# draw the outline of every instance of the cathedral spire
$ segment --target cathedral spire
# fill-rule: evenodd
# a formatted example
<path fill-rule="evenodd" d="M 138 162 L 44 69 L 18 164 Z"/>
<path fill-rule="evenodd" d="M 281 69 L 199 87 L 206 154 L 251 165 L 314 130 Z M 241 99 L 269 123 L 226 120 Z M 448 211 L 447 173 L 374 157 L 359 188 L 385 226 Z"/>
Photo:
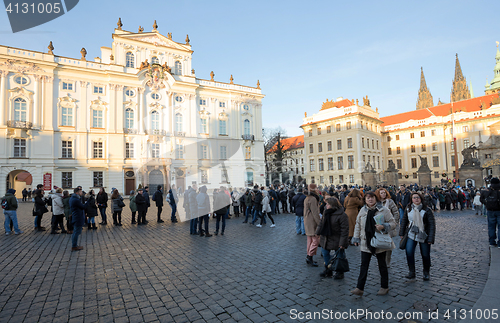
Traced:
<path fill-rule="evenodd" d="M 470 94 L 466 81 L 465 77 L 463 76 L 458 57 L 458 54 L 456 54 L 455 77 L 453 81 L 453 84 L 451 96 L 451 102 L 454 102 L 463 100 L 470 99 Z"/>
<path fill-rule="evenodd" d="M 500 56 L 499 43 L 497 40 L 497 49 L 495 58 L 496 62 L 496 64 L 494 68 L 494 77 L 491 82 L 491 84 L 490 85 L 487 81 L 486 88 L 485 93 L 488 94 L 499 92 L 500 92 Z"/>
<path fill-rule="evenodd" d="M 433 98 L 428 88 L 427 87 L 423 71 L 423 69 L 421 66 L 421 73 L 420 88 L 418 94 L 418 98 L 417 102 L 416 107 L 417 110 L 422 109 L 429 108 L 434 106 L 433 102 Z"/>

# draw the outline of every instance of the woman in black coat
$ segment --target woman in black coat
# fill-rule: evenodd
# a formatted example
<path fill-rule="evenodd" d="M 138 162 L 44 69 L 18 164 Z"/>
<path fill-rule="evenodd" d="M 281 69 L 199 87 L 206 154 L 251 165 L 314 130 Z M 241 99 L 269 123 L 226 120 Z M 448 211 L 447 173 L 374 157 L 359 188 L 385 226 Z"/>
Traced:
<path fill-rule="evenodd" d="M 87 204 L 86 209 L 85 211 L 88 218 L 87 225 L 88 223 L 88 229 L 97 229 L 95 221 L 95 217 L 99 215 L 98 214 L 95 196 L 93 190 L 90 190 L 86 196 Z"/>
<path fill-rule="evenodd" d="M 102 219 L 101 225 L 105 225 L 107 224 L 107 220 L 106 211 L 108 200 L 108 196 L 104 189 L 102 187 L 97 195 L 96 200 Z"/>
<path fill-rule="evenodd" d="M 43 198 L 43 192 L 40 188 L 35 191 L 34 205 L 35 213 L 37 213 L 36 217 L 35 218 L 35 230 L 40 231 L 46 231 L 45 227 L 41 227 L 41 221 L 44 213 L 48 212 L 48 209 L 47 209 L 45 200 Z"/>
<path fill-rule="evenodd" d="M 411 202 L 406 209 L 402 221 L 399 234 L 402 240 L 406 233 L 408 237 L 406 244 L 406 256 L 409 269 L 409 273 L 405 278 L 412 279 L 416 277 L 415 268 L 415 249 L 418 242 L 419 245 L 423 263 L 423 280 L 428 281 L 430 278 L 429 273 L 431 265 L 430 253 L 431 247 L 435 240 L 435 232 L 436 228 L 434 215 L 431 209 L 425 204 L 423 196 L 420 193 L 414 192 L 411 195 Z"/>
<path fill-rule="evenodd" d="M 333 273 L 327 266 L 330 260 L 330 250 L 345 249 L 349 246 L 349 222 L 348 217 L 337 198 L 333 197 L 326 198 L 326 206 L 322 217 L 315 234 L 320 236 L 319 244 L 322 248 L 322 253 L 325 263 L 325 271 L 319 275 L 322 277 L 332 277 Z M 334 279 L 344 279 L 344 273 L 336 272 Z"/>

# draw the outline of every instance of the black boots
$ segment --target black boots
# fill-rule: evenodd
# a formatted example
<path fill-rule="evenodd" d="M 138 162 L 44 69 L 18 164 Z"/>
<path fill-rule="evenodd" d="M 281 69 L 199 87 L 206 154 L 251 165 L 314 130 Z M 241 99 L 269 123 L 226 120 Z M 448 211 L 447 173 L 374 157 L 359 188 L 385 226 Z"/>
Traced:
<path fill-rule="evenodd" d="M 424 271 L 423 274 L 423 280 L 426 281 L 430 280 L 430 278 L 429 271 Z"/>
<path fill-rule="evenodd" d="M 307 256 L 306 258 L 306 262 L 309 266 L 310 265 L 314 267 L 318 267 L 318 266 L 317 262 L 314 262 L 312 256 Z"/>
<path fill-rule="evenodd" d="M 405 278 L 410 279 L 414 279 L 416 277 L 415 270 L 415 265 L 413 264 L 414 265 L 409 265 L 409 271 L 408 275 L 405 276 Z"/>
<path fill-rule="evenodd" d="M 91 230 L 93 228 L 91 226 L 93 225 L 89 222 L 87 223 L 88 227 L 88 230 Z"/>
<path fill-rule="evenodd" d="M 320 277 L 325 278 L 331 278 L 333 275 L 333 271 L 327 268 L 326 264 L 325 266 L 325 270 L 321 273 L 320 274 L 319 273 Z"/>
<path fill-rule="evenodd" d="M 338 280 L 343 279 L 344 277 L 344 273 L 342 272 L 336 272 L 334 276 L 333 275 L 333 279 Z"/>
<path fill-rule="evenodd" d="M 92 229 L 95 230 L 97 229 L 97 227 L 95 223 L 92 223 Z"/>

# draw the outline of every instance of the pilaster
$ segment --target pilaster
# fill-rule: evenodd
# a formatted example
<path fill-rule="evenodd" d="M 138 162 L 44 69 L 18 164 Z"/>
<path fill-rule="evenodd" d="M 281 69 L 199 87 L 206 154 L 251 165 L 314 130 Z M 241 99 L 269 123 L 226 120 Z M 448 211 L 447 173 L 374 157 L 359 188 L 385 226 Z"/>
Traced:
<path fill-rule="evenodd" d="M 5 121 L 8 106 L 6 103 L 6 89 L 7 77 L 9 73 L 8 71 L 0 71 L 0 127 L 4 126 L 6 122 Z"/>

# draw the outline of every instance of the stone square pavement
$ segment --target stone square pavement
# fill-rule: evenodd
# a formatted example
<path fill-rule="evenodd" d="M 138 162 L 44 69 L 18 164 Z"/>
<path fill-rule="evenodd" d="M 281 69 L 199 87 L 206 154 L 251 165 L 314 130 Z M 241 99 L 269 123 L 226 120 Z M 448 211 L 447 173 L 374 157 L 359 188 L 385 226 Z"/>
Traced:
<path fill-rule="evenodd" d="M 242 222 L 242 217 L 228 219 L 225 236 L 202 237 L 189 235 L 189 222 L 170 224 L 168 207 L 163 212 L 164 224 L 156 223 L 156 207 L 150 208 L 148 214 L 149 225 L 142 226 L 132 225 L 129 207 L 124 208 L 122 228 L 108 225 L 89 231 L 85 228 L 81 236 L 82 251 L 71 252 L 70 236 L 33 231 L 32 203 L 21 203 L 18 216 L 23 235 L 0 236 L 0 322 L 288 322 L 321 321 L 320 317 L 307 316 L 317 312 L 340 315 L 359 310 L 376 313 L 391 313 L 392 319 L 364 315 L 356 318 L 362 322 L 429 322 L 427 310 L 420 312 L 419 302 L 425 308 L 436 306 L 440 314 L 432 322 L 459 322 L 459 317 L 444 320 L 445 310 L 471 310 L 482 293 L 489 273 L 489 253 L 486 218 L 469 211 L 442 211 L 436 213 L 437 223 L 436 242 L 431 251 L 432 266 L 430 282 L 422 281 L 421 257 L 417 249 L 417 280 L 406 281 L 407 267 L 404 252 L 398 249 L 393 251 L 393 260 L 390 270 L 390 293 L 385 296 L 376 296 L 380 282 L 376 260 L 372 259 L 364 297 L 356 297 L 349 293 L 355 287 L 359 273 L 360 253 L 357 247 L 348 248 L 347 253 L 351 269 L 341 281 L 319 278 L 322 267 L 315 268 L 306 266 L 306 237 L 295 234 L 295 215 L 275 215 L 276 228 L 269 228 L 270 220 L 262 229 Z M 422 313 L 423 317 L 412 320 L 402 320 L 395 317 L 398 312 L 408 315 Z M 42 224 L 49 228 L 50 217 L 46 214 Z M 355 321 L 351 315 L 334 321 Z M 210 219 L 210 232 L 215 232 L 215 222 Z M 319 251 L 315 259 L 322 264 Z"/>

